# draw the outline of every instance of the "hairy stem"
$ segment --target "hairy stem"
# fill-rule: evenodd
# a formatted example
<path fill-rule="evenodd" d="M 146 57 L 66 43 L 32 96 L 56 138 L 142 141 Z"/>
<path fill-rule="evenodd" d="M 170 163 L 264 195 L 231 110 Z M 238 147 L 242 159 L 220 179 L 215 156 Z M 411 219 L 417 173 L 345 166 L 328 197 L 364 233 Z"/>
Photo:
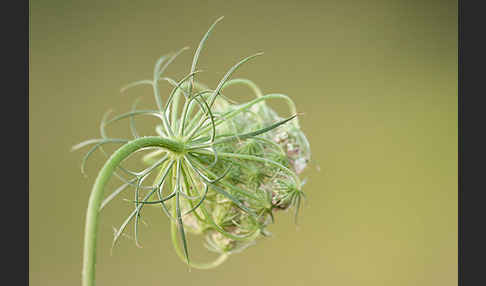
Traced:
<path fill-rule="evenodd" d="M 121 162 L 131 154 L 142 148 L 151 147 L 159 147 L 169 151 L 179 153 L 183 151 L 184 147 L 182 144 L 162 137 L 141 137 L 127 143 L 114 152 L 106 162 L 99 173 L 93 186 L 88 205 L 86 216 L 85 232 L 83 258 L 82 283 L 83 286 L 91 286 L 95 285 L 96 244 L 99 211 L 103 198 L 104 190 L 105 186 Z"/>

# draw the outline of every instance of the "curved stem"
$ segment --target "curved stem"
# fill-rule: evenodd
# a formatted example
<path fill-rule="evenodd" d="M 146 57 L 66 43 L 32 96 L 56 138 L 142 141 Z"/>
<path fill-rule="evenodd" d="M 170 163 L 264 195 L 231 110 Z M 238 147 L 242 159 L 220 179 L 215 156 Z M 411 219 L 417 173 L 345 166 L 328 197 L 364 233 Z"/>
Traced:
<path fill-rule="evenodd" d="M 83 258 L 82 283 L 83 286 L 93 286 L 95 282 L 96 244 L 97 231 L 99 211 L 103 198 L 104 188 L 120 163 L 132 153 L 142 148 L 149 147 L 158 147 L 166 149 L 173 152 L 182 152 L 184 146 L 177 142 L 161 137 L 141 137 L 127 143 L 114 152 L 106 162 L 99 173 L 94 184 L 89 200 L 86 217 Z"/>

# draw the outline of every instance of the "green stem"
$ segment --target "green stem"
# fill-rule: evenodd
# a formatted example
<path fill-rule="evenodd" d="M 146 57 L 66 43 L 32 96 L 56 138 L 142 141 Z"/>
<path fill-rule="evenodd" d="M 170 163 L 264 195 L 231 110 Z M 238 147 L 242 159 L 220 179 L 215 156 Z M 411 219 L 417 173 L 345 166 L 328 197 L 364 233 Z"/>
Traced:
<path fill-rule="evenodd" d="M 126 158 L 134 152 L 142 148 L 149 147 L 160 147 L 172 152 L 179 153 L 183 151 L 184 147 L 182 144 L 165 138 L 152 136 L 154 137 L 144 137 L 138 138 L 127 143 L 114 152 L 106 162 L 99 173 L 94 184 L 89 200 L 86 217 L 83 258 L 82 283 L 83 286 L 91 286 L 95 285 L 96 244 L 97 232 L 97 228 L 99 220 L 99 211 L 103 198 L 104 188 L 120 163 Z"/>

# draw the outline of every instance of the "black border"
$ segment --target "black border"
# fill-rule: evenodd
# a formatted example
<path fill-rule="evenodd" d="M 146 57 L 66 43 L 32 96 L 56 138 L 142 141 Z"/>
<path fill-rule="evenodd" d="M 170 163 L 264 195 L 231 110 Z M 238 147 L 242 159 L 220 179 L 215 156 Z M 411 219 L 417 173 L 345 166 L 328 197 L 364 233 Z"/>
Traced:
<path fill-rule="evenodd" d="M 466 1 L 458 0 L 458 23 L 459 27 L 458 50 L 458 148 L 459 155 L 458 160 L 459 165 L 458 174 L 458 213 L 459 217 L 458 234 L 458 257 L 459 285 L 486 285 L 485 270 L 486 253 L 485 248 L 486 238 L 484 217 L 486 218 L 484 194 L 486 190 L 484 182 L 485 172 L 484 164 L 486 160 L 485 151 L 486 144 L 485 131 L 486 114 L 484 101 L 486 94 L 484 86 L 486 61 L 484 54 L 486 50 L 486 44 L 484 40 L 484 28 L 486 24 L 483 6 L 481 1 Z"/>
<path fill-rule="evenodd" d="M 2 184 L 2 191 L 5 196 L 15 196 L 15 202 L 8 203 L 4 200 L 2 210 L 4 214 L 2 222 L 2 243 L 5 279 L 4 284 L 23 285 L 29 285 L 29 227 L 28 223 L 29 211 L 29 203 L 28 196 L 29 188 L 28 147 L 29 91 L 29 0 L 2 2 L 1 8 L 0 26 L 2 30 L 2 38 L 0 42 L 2 61 L 0 66 L 2 70 L 2 100 L 1 104 L 2 110 L 2 134 L 1 138 L 3 149 L 1 160 L 4 165 L 2 179 L 6 184 Z"/>

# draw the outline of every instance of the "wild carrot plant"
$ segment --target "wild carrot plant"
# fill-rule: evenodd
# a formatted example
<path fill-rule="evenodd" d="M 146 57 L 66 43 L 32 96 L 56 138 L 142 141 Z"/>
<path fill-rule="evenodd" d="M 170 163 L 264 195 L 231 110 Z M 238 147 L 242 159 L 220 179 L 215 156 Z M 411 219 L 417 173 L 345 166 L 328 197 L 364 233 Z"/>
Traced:
<path fill-rule="evenodd" d="M 148 85 L 152 87 L 156 105 L 154 110 L 140 110 L 135 107 L 129 112 L 109 118 L 105 116 L 101 123 L 100 138 L 88 140 L 73 147 L 73 151 L 91 145 L 82 162 L 82 171 L 87 160 L 94 151 L 101 150 L 108 158 L 97 176 L 89 200 L 86 217 L 82 280 L 84 286 L 94 285 L 95 275 L 96 241 L 100 210 L 121 194 L 133 190 L 132 198 L 133 210 L 115 232 L 113 246 L 132 221 L 135 244 L 139 245 L 138 230 L 143 208 L 147 206 L 158 206 L 170 221 L 172 242 L 179 257 L 191 267 L 205 269 L 214 267 L 225 261 L 229 255 L 240 251 L 251 245 L 259 238 L 269 234 L 267 226 L 274 221 L 274 211 L 294 208 L 296 221 L 304 197 L 303 184 L 299 176 L 310 159 L 309 143 L 300 128 L 294 103 L 287 95 L 276 93 L 264 94 L 255 83 L 247 79 L 230 79 L 233 73 L 243 64 L 262 54 L 258 53 L 243 59 L 230 68 L 213 90 L 196 80 L 198 59 L 208 37 L 221 16 L 209 29 L 200 42 L 195 52 L 189 73 L 178 81 L 164 75 L 165 70 L 185 48 L 177 52 L 163 56 L 156 61 L 153 78 L 134 82 L 122 88 L 122 92 L 141 85 Z M 217 259 L 208 263 L 199 263 L 190 259 L 187 242 L 187 233 L 204 236 L 206 248 L 220 255 Z M 246 85 L 255 96 L 253 100 L 238 104 L 229 99 L 224 89 L 234 85 Z M 137 116 L 152 116 L 159 120 L 153 136 L 139 136 L 133 119 Z M 128 120 L 132 138 L 112 138 L 107 135 L 106 128 L 121 120 Z M 142 151 L 146 152 L 142 160 L 148 166 L 140 171 L 130 170 L 121 164 L 132 155 Z M 266 103 L 272 99 L 284 100 L 288 105 L 293 116 L 286 118 L 281 117 Z M 105 198 L 104 193 L 105 186 L 113 175 L 121 179 L 124 183 Z M 172 87 L 163 101 L 159 83 L 165 80 Z M 104 144 L 121 144 L 110 156 L 103 148 Z M 146 179 L 153 173 L 156 180 L 147 184 Z"/>

